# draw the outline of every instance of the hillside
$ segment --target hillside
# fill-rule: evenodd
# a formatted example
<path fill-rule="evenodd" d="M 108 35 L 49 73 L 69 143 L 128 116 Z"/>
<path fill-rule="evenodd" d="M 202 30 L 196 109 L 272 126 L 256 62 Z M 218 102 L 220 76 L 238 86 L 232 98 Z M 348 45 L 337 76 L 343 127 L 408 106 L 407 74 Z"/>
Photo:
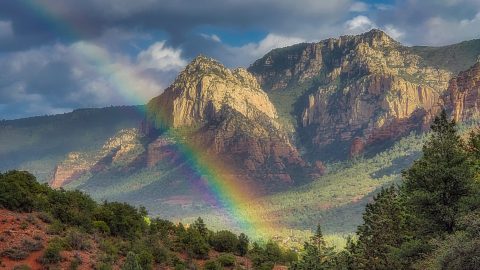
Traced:
<path fill-rule="evenodd" d="M 96 203 L 89 196 L 77 191 L 54 190 L 37 182 L 34 176 L 27 172 L 10 171 L 0 175 L 0 269 L 186 269 L 244 269 L 259 268 L 272 269 L 274 265 L 281 266 L 297 260 L 297 255 L 292 251 L 280 248 L 276 243 L 270 241 L 265 244 L 251 243 L 246 234 L 237 235 L 227 230 L 215 231 L 208 229 L 200 217 L 190 224 L 173 223 L 167 220 L 156 218 L 149 218 L 145 208 L 137 208 L 124 203 L 112 202 Z"/>
<path fill-rule="evenodd" d="M 123 128 L 137 128 L 144 117 L 142 106 L 124 106 L 122 107 L 112 107 L 100 109 L 80 109 L 72 112 L 59 115 L 33 117 L 24 119 L 0 121 L 0 170 L 19 168 L 28 169 L 37 175 L 39 181 L 46 182 L 51 179 L 56 164 L 65 157 L 67 153 L 74 151 L 88 151 L 97 148 Z"/>

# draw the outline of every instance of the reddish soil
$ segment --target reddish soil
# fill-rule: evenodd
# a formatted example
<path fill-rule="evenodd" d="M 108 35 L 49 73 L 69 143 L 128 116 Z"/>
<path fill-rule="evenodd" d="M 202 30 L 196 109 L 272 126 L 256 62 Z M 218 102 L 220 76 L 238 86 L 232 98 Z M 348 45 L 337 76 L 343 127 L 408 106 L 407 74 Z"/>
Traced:
<path fill-rule="evenodd" d="M 46 234 L 48 225 L 38 218 L 39 213 L 22 213 L 12 212 L 4 209 L 0 209 L 0 269 L 13 269 L 17 266 L 26 265 L 32 270 L 39 269 L 46 269 L 39 261 L 44 252 L 46 247 L 53 236 Z M 59 269 L 68 269 L 73 259 L 77 255 L 81 258 L 82 264 L 76 269 L 91 269 L 95 261 L 96 248 L 93 244 L 91 251 L 64 251 L 60 253 L 64 260 L 55 266 Z M 25 259 L 13 260 L 1 254 L 6 250 L 13 248 L 19 248 L 21 249 L 25 240 L 41 243 L 41 249 L 37 251 L 27 252 L 30 254 Z"/>

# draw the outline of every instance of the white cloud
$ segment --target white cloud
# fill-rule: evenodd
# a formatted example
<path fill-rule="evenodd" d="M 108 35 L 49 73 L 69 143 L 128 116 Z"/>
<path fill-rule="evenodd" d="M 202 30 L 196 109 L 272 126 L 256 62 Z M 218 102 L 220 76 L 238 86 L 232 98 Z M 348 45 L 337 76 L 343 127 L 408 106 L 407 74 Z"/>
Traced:
<path fill-rule="evenodd" d="M 346 21 L 345 25 L 350 34 L 356 34 L 367 31 L 373 28 L 377 27 L 375 23 L 368 18 L 367 16 L 360 15 L 355 17 L 350 20 Z"/>
<path fill-rule="evenodd" d="M 12 25 L 10 21 L 0 21 L 0 39 L 8 38 L 13 36 L 13 30 Z"/>
<path fill-rule="evenodd" d="M 418 35 L 417 39 L 429 44 L 440 45 L 450 44 L 464 40 L 472 39 L 472 34 L 476 34 L 475 38 L 480 38 L 480 12 L 470 19 L 454 20 L 448 20 L 441 17 L 433 17 L 426 21 L 425 24 L 417 28 L 416 34 Z M 446 33 L 455 33 L 451 35 Z"/>
<path fill-rule="evenodd" d="M 405 36 L 405 32 L 402 31 L 394 26 L 389 24 L 384 27 L 383 28 L 384 31 L 390 36 L 394 39 L 398 41 L 401 41 L 404 36 Z"/>
<path fill-rule="evenodd" d="M 231 48 L 234 54 L 235 55 L 243 57 L 251 63 L 254 60 L 261 57 L 272 49 L 284 47 L 295 44 L 300 43 L 305 41 L 304 39 L 296 37 L 291 37 L 270 33 L 263 39 L 257 43 L 249 43 L 243 46 L 239 47 L 235 47 Z"/>
<path fill-rule="evenodd" d="M 208 35 L 208 34 L 201 33 L 200 36 L 201 36 L 206 39 L 209 40 L 211 40 L 217 42 L 221 42 L 221 41 L 220 37 L 215 34 Z"/>
<path fill-rule="evenodd" d="M 178 70 L 182 68 L 188 63 L 184 60 L 181 55 L 181 50 L 172 48 L 166 46 L 164 41 L 155 43 L 145 50 L 139 53 L 137 60 L 141 67 L 146 68 L 156 69 L 161 71 L 165 71 Z"/>
<path fill-rule="evenodd" d="M 48 114 L 54 112 L 64 112 L 75 108 L 86 107 L 99 107 L 113 105 L 143 104 L 153 97 L 159 95 L 170 82 L 173 77 L 187 62 L 180 57 L 181 51 L 167 47 L 161 42 L 155 43 L 134 57 L 119 53 L 112 52 L 102 45 L 91 42 L 82 41 L 67 45 L 58 44 L 0 56 L 0 72 L 4 76 L 0 76 L 0 104 L 2 108 L 1 113 L 10 118 L 27 115 Z"/>
<path fill-rule="evenodd" d="M 367 4 L 363 2 L 354 2 L 351 6 L 349 10 L 349 11 L 354 12 L 364 12 L 368 11 L 369 7 L 368 4 Z"/>

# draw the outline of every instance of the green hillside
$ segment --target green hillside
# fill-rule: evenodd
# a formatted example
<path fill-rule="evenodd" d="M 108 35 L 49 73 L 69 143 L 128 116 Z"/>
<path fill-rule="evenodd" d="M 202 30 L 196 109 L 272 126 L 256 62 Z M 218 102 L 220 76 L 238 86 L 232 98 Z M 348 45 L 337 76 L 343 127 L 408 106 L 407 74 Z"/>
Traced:
<path fill-rule="evenodd" d="M 114 135 L 121 129 L 138 127 L 143 119 L 143 106 L 122 106 L 97 109 L 81 109 L 68 113 L 58 115 L 34 117 L 15 120 L 6 120 L 0 121 L 0 171 L 17 168 L 27 169 L 36 175 L 41 182 L 49 179 L 55 165 L 64 158 L 66 153 L 73 151 L 88 151 L 101 147 L 106 140 Z"/>

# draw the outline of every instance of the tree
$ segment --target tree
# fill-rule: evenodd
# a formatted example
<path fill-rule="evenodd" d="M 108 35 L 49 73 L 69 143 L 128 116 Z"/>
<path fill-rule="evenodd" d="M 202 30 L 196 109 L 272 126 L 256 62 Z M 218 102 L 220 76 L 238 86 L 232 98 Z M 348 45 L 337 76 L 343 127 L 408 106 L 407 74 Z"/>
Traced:
<path fill-rule="evenodd" d="M 362 269 L 392 269 L 398 263 L 393 254 L 396 249 L 400 248 L 406 239 L 408 234 L 407 218 L 405 209 L 400 199 L 398 190 L 393 186 L 387 188 L 383 188 L 378 195 L 374 198 L 374 202 L 367 205 L 363 217 L 364 223 L 358 227 L 357 232 L 358 238 L 358 242 L 352 246 L 350 251 L 355 255 L 355 266 Z"/>
<path fill-rule="evenodd" d="M 241 233 L 238 238 L 237 251 L 240 256 L 245 256 L 247 253 L 248 252 L 249 240 L 248 236 L 243 233 Z"/>
<path fill-rule="evenodd" d="M 196 221 L 192 224 L 192 227 L 198 231 L 202 237 L 207 240 L 209 232 L 202 218 L 200 217 L 198 217 Z"/>
<path fill-rule="evenodd" d="M 429 235 L 436 235 L 444 233 L 442 232 L 453 233 L 455 226 L 460 202 L 462 198 L 469 195 L 470 187 L 473 181 L 473 174 L 468 161 L 467 155 L 462 142 L 457 132 L 454 120 L 449 121 L 444 109 L 439 116 L 435 118 L 431 127 L 432 133 L 429 139 L 425 144 L 423 148 L 423 156 L 413 164 L 411 168 L 404 173 L 404 180 L 403 191 L 409 207 L 414 215 L 418 234 Z"/>
<path fill-rule="evenodd" d="M 304 249 L 302 255 L 302 259 L 296 263 L 294 263 L 292 269 L 297 270 L 313 270 L 334 269 L 335 265 L 334 257 L 335 253 L 333 248 L 327 246 L 324 238 L 320 224 L 319 224 L 313 237 L 312 236 L 310 241 L 304 244 Z"/>

